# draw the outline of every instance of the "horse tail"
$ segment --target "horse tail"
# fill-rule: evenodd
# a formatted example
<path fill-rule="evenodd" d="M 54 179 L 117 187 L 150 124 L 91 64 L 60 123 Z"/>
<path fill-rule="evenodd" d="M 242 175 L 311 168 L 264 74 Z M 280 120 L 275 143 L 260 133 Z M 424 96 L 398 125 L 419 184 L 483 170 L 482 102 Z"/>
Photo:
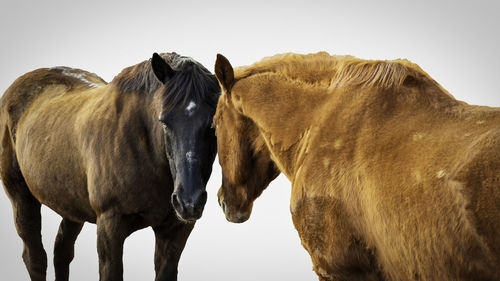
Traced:
<path fill-rule="evenodd" d="M 18 104 L 22 99 L 19 98 L 20 95 L 16 92 L 19 92 L 20 81 L 22 77 L 20 77 L 5 91 L 3 95 L 0 99 L 0 144 L 2 145 L 0 149 L 4 150 L 4 146 L 8 143 L 14 144 L 15 136 L 14 127 L 17 122 L 13 120 L 13 116 L 19 107 Z"/>
<path fill-rule="evenodd" d="M 0 174 L 4 182 L 7 171 L 8 162 L 12 162 L 12 158 L 14 150 L 14 141 L 12 129 L 12 121 L 10 116 L 9 111 L 13 89 L 13 85 L 11 85 L 5 92 L 0 99 Z"/>
<path fill-rule="evenodd" d="M 32 196 L 28 188 L 24 177 L 20 169 L 16 152 L 15 137 L 16 124 L 24 112 L 31 99 L 24 98 L 32 93 L 32 89 L 26 79 L 30 77 L 26 74 L 19 78 L 8 88 L 0 99 L 0 176 L 4 189 L 11 200 L 19 200 L 19 196 L 32 198 Z"/>
<path fill-rule="evenodd" d="M 45 69 L 38 69 L 27 73 L 19 77 L 9 86 L 0 99 L 0 174 L 5 182 L 7 174 L 14 167 L 19 170 L 15 149 L 17 124 L 27 108 L 41 91 L 42 88 L 38 82 L 43 75 L 48 71 Z"/>
<path fill-rule="evenodd" d="M 0 143 L 4 143 L 4 138 L 10 137 L 12 145 L 15 143 L 17 126 L 18 122 L 26 110 L 38 96 L 42 93 L 45 86 L 51 83 L 58 82 L 54 78 L 50 70 L 46 68 L 41 68 L 27 73 L 19 77 L 13 82 L 0 99 Z"/>

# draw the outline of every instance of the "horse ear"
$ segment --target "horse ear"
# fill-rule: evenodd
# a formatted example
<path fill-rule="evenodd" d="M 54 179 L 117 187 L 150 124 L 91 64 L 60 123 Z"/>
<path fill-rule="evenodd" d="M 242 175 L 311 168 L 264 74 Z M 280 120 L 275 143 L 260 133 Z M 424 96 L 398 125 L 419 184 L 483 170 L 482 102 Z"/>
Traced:
<path fill-rule="evenodd" d="M 156 53 L 154 53 L 151 60 L 151 63 L 153 71 L 158 80 L 164 84 L 175 74 L 175 70 L 173 70 L 170 66 L 161 56 Z"/>
<path fill-rule="evenodd" d="M 234 72 L 232 67 L 230 63 L 227 58 L 220 54 L 217 54 L 217 56 L 215 66 L 215 73 L 217 78 L 224 89 L 228 92 L 230 91 L 233 85 L 234 81 Z"/>

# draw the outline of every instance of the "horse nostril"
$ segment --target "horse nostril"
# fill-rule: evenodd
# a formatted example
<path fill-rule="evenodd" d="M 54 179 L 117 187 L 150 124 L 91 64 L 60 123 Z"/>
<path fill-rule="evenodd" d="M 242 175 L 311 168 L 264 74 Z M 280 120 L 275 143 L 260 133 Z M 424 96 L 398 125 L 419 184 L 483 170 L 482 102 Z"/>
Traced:
<path fill-rule="evenodd" d="M 183 208 L 183 207 L 177 195 L 177 194 L 173 193 L 171 198 L 172 204 L 173 205 L 175 209 L 182 210 Z"/>

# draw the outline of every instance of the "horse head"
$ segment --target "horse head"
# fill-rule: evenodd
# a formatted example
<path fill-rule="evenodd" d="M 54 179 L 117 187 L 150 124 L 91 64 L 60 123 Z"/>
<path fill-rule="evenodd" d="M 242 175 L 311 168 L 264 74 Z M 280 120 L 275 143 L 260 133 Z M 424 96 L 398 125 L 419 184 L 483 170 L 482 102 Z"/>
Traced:
<path fill-rule="evenodd" d="M 216 114 L 214 118 L 214 125 L 216 125 L 217 144 L 220 164 L 222 168 L 222 185 L 218 192 L 218 199 L 228 221 L 238 223 L 246 221 L 250 216 L 254 200 L 258 197 L 274 178 L 278 176 L 280 172 L 274 163 L 261 135 L 256 125 L 241 112 L 239 95 L 248 93 L 239 92 L 235 83 L 233 68 L 225 57 L 218 54 L 215 69 L 217 78 L 222 87 L 223 93 L 218 102 Z"/>
<path fill-rule="evenodd" d="M 163 127 L 165 149 L 174 183 L 174 190 L 171 197 L 171 202 L 178 216 L 182 219 L 188 221 L 193 221 L 201 217 L 207 198 L 206 185 L 210 176 L 216 153 L 216 142 L 215 131 L 211 126 L 220 89 L 214 76 L 199 63 L 187 57 L 179 57 L 172 63 L 175 67 L 171 67 L 161 56 L 155 53 L 152 58 L 151 63 L 156 78 L 165 86 L 161 88 L 161 112 L 159 116 L 159 121 Z"/>

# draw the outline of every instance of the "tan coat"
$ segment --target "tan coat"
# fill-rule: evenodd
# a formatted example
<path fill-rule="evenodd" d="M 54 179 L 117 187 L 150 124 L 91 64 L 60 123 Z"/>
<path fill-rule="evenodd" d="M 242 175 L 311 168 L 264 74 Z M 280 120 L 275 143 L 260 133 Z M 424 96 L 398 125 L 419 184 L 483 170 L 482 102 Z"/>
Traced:
<path fill-rule="evenodd" d="M 245 183 L 238 179 L 237 167 L 261 172 L 254 164 L 272 162 L 292 183 L 291 211 L 294 224 L 321 280 L 500 280 L 500 109 L 470 105 L 456 100 L 416 65 L 404 60 L 388 61 L 370 61 L 319 53 L 310 55 L 284 54 L 265 59 L 251 66 L 233 69 L 224 57 L 218 56 L 216 72 L 225 94 L 220 98 L 216 116 L 219 153 L 224 179 L 219 198 L 229 220 L 240 222 L 249 217 L 253 201 L 275 176 L 255 175 L 266 178 L 260 186 Z M 242 164 L 245 160 L 224 148 L 228 142 L 236 143 L 238 139 L 252 139 L 250 150 L 262 149 L 268 153 L 267 162 L 262 159 L 266 153 L 258 153 L 258 161 Z M 250 175 L 246 182 L 253 183 Z"/>

